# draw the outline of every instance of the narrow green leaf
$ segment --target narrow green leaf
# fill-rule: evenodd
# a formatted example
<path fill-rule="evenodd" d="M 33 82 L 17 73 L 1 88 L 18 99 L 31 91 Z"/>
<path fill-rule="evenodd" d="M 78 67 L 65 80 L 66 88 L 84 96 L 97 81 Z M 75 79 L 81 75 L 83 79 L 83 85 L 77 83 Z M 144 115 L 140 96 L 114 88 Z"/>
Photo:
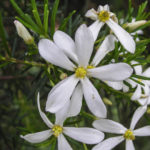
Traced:
<path fill-rule="evenodd" d="M 76 12 L 76 10 L 75 10 L 70 13 L 69 14 L 63 21 L 59 28 L 59 30 L 65 31 L 67 24 L 69 20 Z"/>
<path fill-rule="evenodd" d="M 51 36 L 53 39 L 53 35 L 55 31 L 55 24 L 57 9 L 58 11 L 59 0 L 55 0 L 52 10 L 51 21 Z"/>
<path fill-rule="evenodd" d="M 33 10 L 32 10 L 35 20 L 40 27 L 42 27 L 42 23 L 38 12 L 35 0 L 31 0 L 31 2 Z"/>
<path fill-rule="evenodd" d="M 46 3 L 44 6 L 44 28 L 46 35 L 48 32 L 48 21 L 49 23 L 48 19 L 49 15 L 48 5 Z"/>
<path fill-rule="evenodd" d="M 145 86 L 143 83 L 131 77 L 130 78 L 130 79 L 139 84 L 143 86 Z"/>
<path fill-rule="evenodd" d="M 147 77 L 138 75 L 132 74 L 132 76 L 130 77 L 132 77 L 144 80 L 150 80 L 150 77 Z"/>

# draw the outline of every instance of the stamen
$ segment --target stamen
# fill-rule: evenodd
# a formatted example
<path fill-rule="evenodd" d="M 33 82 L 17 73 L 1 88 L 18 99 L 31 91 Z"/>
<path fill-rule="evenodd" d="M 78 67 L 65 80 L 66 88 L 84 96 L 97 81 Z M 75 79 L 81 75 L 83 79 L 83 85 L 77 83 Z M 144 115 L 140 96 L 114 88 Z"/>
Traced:
<path fill-rule="evenodd" d="M 78 78 L 84 78 L 86 76 L 87 72 L 85 68 L 83 67 L 78 67 L 75 72 L 75 76 Z"/>
<path fill-rule="evenodd" d="M 134 140 L 135 138 L 134 134 L 133 133 L 129 128 L 128 131 L 127 129 L 124 135 L 124 138 L 128 140 Z"/>
<path fill-rule="evenodd" d="M 138 79 L 139 82 L 142 82 L 142 79 Z"/>
<path fill-rule="evenodd" d="M 58 125 L 54 125 L 52 128 L 53 134 L 56 138 L 57 137 L 62 133 L 63 129 L 62 127 Z"/>
<path fill-rule="evenodd" d="M 90 65 L 89 66 L 88 64 L 87 69 L 91 69 L 96 68 L 94 66 Z"/>
<path fill-rule="evenodd" d="M 110 16 L 109 12 L 104 10 L 102 11 L 98 14 L 98 16 L 99 20 L 103 22 L 107 22 L 105 21 L 109 20 Z"/>

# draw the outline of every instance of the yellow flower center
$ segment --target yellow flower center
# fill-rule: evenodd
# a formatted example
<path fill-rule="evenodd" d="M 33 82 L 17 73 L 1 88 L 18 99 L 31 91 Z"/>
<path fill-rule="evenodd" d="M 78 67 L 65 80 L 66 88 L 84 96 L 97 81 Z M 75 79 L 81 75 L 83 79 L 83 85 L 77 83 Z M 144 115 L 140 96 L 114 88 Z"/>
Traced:
<path fill-rule="evenodd" d="M 128 131 L 127 129 L 124 135 L 124 138 L 128 140 L 134 140 L 135 138 L 134 134 L 133 133 L 129 128 Z"/>
<path fill-rule="evenodd" d="M 54 125 L 52 128 L 53 134 L 56 138 L 57 137 L 62 133 L 63 129 L 62 127 L 58 125 Z"/>
<path fill-rule="evenodd" d="M 98 14 L 98 17 L 100 21 L 105 22 L 108 20 L 109 20 L 110 16 L 109 12 L 104 10 L 102 12 L 101 10 Z"/>
<path fill-rule="evenodd" d="M 87 69 L 91 69 L 96 68 L 94 66 L 90 65 L 89 66 L 88 64 Z"/>
<path fill-rule="evenodd" d="M 84 78 L 86 76 L 87 72 L 85 68 L 83 67 L 78 67 L 75 71 L 75 76 L 78 78 Z"/>

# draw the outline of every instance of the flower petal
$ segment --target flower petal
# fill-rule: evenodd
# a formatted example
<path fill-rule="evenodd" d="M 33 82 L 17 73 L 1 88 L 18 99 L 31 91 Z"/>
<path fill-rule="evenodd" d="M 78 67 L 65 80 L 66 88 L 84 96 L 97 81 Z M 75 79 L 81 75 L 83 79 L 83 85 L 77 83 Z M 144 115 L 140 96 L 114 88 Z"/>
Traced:
<path fill-rule="evenodd" d="M 20 137 L 31 143 L 39 143 L 44 141 L 48 139 L 52 134 L 51 130 L 46 130 L 44 131 L 31 134 L 28 134 L 24 136 L 22 134 Z"/>
<path fill-rule="evenodd" d="M 56 84 L 57 88 L 54 87 L 54 91 L 52 88 L 53 91 L 49 93 L 48 98 L 46 104 L 46 111 L 53 112 L 51 113 L 56 113 L 58 111 L 64 106 L 65 106 L 65 105 L 70 98 L 73 92 L 73 91 L 79 80 L 79 79 L 76 78 L 75 75 L 73 75 L 69 77 L 64 81 L 66 82 L 64 82 L 58 86 Z"/>
<path fill-rule="evenodd" d="M 107 3 L 105 6 L 104 4 L 104 10 L 106 11 L 110 11 L 109 6 Z"/>
<path fill-rule="evenodd" d="M 115 137 L 109 138 L 98 144 L 99 145 L 94 146 L 92 150 L 110 150 L 116 146 L 124 140 L 124 137 L 122 136 L 119 136 Z"/>
<path fill-rule="evenodd" d="M 101 142 L 104 138 L 104 133 L 101 132 L 95 129 L 91 128 L 83 128 L 85 127 L 81 128 L 69 127 L 64 127 L 64 134 L 65 134 L 70 137 L 80 142 L 82 142 L 88 144 L 95 144 Z"/>
<path fill-rule="evenodd" d="M 100 67 L 95 68 L 93 69 L 89 69 L 88 71 L 88 75 L 101 80 L 108 81 L 121 81 L 126 79 L 131 76 L 131 75 L 133 71 L 133 70 L 128 64 L 124 63 L 114 63 L 116 64 L 111 64 Z"/>
<path fill-rule="evenodd" d="M 70 117 L 77 116 L 80 112 L 82 104 L 83 93 L 82 88 L 80 82 L 75 89 L 71 98 L 70 104 L 68 112 L 68 117 Z"/>
<path fill-rule="evenodd" d="M 133 141 L 131 140 L 126 140 L 126 150 L 135 150 L 135 148 L 133 144 Z"/>
<path fill-rule="evenodd" d="M 50 121 L 45 114 L 45 113 L 42 112 L 40 105 L 40 96 L 38 92 L 37 101 L 38 109 L 41 117 L 45 123 L 49 128 L 52 128 L 53 125 Z"/>
<path fill-rule="evenodd" d="M 68 70 L 73 71 L 75 67 L 74 65 L 61 50 L 62 49 L 60 49 L 51 41 L 47 39 L 41 39 L 39 42 L 38 47 L 40 55 L 47 61 L 57 66 L 64 68 Z"/>
<path fill-rule="evenodd" d="M 97 12 L 103 11 L 104 9 L 105 8 L 101 5 L 99 5 L 98 8 Z"/>
<path fill-rule="evenodd" d="M 138 66 L 134 66 L 135 73 L 138 75 L 141 75 L 142 73 L 142 66 L 140 65 L 136 65 Z M 132 65 L 139 64 L 138 62 L 134 61 L 131 62 Z"/>
<path fill-rule="evenodd" d="M 89 10 L 88 10 L 85 15 L 85 17 L 89 18 L 93 20 L 97 20 L 97 13 L 93 8 Z"/>
<path fill-rule="evenodd" d="M 138 108 L 137 108 L 133 115 L 130 126 L 130 130 L 131 128 L 132 130 L 136 127 L 135 126 L 139 120 L 144 114 L 146 112 L 147 108 L 146 106 L 142 106 Z"/>
<path fill-rule="evenodd" d="M 145 81 L 142 82 L 146 85 L 141 87 L 143 88 L 144 91 L 144 93 L 147 97 L 150 93 L 150 88 Z"/>
<path fill-rule="evenodd" d="M 98 50 L 97 51 L 95 56 L 92 62 L 92 65 L 97 66 L 102 59 L 104 58 L 107 53 L 113 50 L 114 50 L 115 46 L 115 42 L 116 40 L 115 36 L 111 35 L 108 35 L 102 43 Z"/>
<path fill-rule="evenodd" d="M 97 129 L 103 132 L 111 133 L 120 134 L 124 134 L 126 130 L 126 128 L 122 125 L 121 124 L 111 120 L 107 119 L 99 119 L 101 120 L 97 120 L 93 122 L 93 126 Z"/>
<path fill-rule="evenodd" d="M 148 101 L 148 100 L 147 96 L 146 98 L 141 98 L 137 100 L 141 105 L 146 105 Z"/>
<path fill-rule="evenodd" d="M 142 92 L 141 87 L 141 85 L 138 85 L 136 89 L 131 98 L 131 100 L 138 100 L 141 96 Z"/>
<path fill-rule="evenodd" d="M 137 136 L 150 136 L 150 126 L 147 126 L 134 130 L 134 135 Z"/>
<path fill-rule="evenodd" d="M 77 63 L 78 63 L 78 61 L 77 56 L 75 52 L 76 52 L 76 48 L 75 43 L 70 36 L 65 33 L 61 31 L 57 30 L 54 35 L 53 40 L 54 38 L 54 41 L 58 47 L 64 51 L 67 55 L 69 57 Z"/>
<path fill-rule="evenodd" d="M 108 81 L 104 81 L 105 83 L 116 90 L 121 90 L 123 87 L 123 82 L 118 82 L 120 81 L 116 82 Z"/>
<path fill-rule="evenodd" d="M 67 141 L 65 137 L 64 138 L 63 134 L 60 134 L 58 137 L 58 150 L 73 150 L 70 145 Z"/>
<path fill-rule="evenodd" d="M 56 117 L 55 124 L 62 126 L 63 126 L 63 124 L 66 119 L 68 115 L 68 112 L 70 104 L 70 100 L 69 100 L 64 104 L 66 105 L 57 112 L 55 114 Z"/>
<path fill-rule="evenodd" d="M 126 50 L 132 53 L 136 52 L 135 51 L 135 43 L 131 35 L 120 26 L 111 19 L 107 20 L 109 21 L 106 21 L 107 24 L 115 34 L 119 40 Z"/>
<path fill-rule="evenodd" d="M 97 38 L 100 31 L 104 24 L 105 23 L 98 21 L 100 20 L 96 20 L 95 22 L 88 27 L 92 33 L 94 40 L 94 42 Z"/>
<path fill-rule="evenodd" d="M 86 102 L 90 111 L 96 116 L 101 118 L 105 118 L 107 114 L 107 111 L 105 106 L 98 92 L 94 86 L 92 84 L 88 78 L 83 78 L 85 79 L 81 80 L 83 91 Z"/>
<path fill-rule="evenodd" d="M 77 30 L 75 34 L 75 42 L 77 50 L 76 50 L 78 57 L 79 61 L 79 65 L 85 67 L 88 65 L 93 49 L 94 43 L 94 39 L 91 32 L 84 23 L 83 25 L 80 26 Z"/>

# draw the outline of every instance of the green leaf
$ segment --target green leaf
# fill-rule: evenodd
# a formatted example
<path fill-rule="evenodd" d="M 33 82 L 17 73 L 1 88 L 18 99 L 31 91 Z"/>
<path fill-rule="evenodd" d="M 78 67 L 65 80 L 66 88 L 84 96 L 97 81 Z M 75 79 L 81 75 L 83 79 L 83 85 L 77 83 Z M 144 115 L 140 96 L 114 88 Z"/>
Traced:
<path fill-rule="evenodd" d="M 33 10 L 32 10 L 35 20 L 40 27 L 42 27 L 42 23 L 38 12 L 35 0 L 31 0 L 31 2 Z"/>
<path fill-rule="evenodd" d="M 52 10 L 51 21 L 51 36 L 52 38 L 55 31 L 55 23 L 57 11 L 58 10 L 59 0 L 55 0 Z"/>
<path fill-rule="evenodd" d="M 150 77 L 147 77 L 138 75 L 132 74 L 132 76 L 130 77 L 132 77 L 144 80 L 150 80 Z"/>
<path fill-rule="evenodd" d="M 131 77 L 130 78 L 130 79 L 139 84 L 143 86 L 145 86 L 143 83 Z"/>
<path fill-rule="evenodd" d="M 69 20 L 76 12 L 76 10 L 75 10 L 71 12 L 63 21 L 59 28 L 59 30 L 65 31 L 66 29 L 67 24 Z"/>
<path fill-rule="evenodd" d="M 49 14 L 48 5 L 46 3 L 44 6 L 44 28 L 46 35 L 48 32 L 48 20 Z"/>

